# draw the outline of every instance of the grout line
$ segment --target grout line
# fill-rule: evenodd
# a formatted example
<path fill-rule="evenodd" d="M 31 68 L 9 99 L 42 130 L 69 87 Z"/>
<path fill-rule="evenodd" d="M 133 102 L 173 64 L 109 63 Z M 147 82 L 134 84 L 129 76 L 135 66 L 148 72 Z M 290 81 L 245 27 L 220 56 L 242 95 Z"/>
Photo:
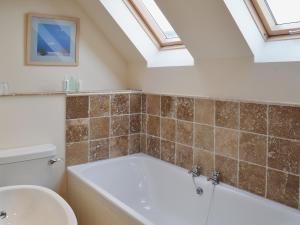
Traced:
<path fill-rule="evenodd" d="M 195 165 L 195 153 L 194 149 L 195 143 L 196 131 L 195 127 L 196 125 L 197 124 L 193 123 L 193 129 L 192 127 L 193 131 L 193 134 L 192 147 L 193 145 L 192 149 L 193 153 L 192 158 L 193 156 L 192 162 L 193 160 L 193 165 Z M 195 121 L 195 98 L 193 98 L 193 121 Z M 202 170 L 201 167 L 200 170 Z"/>
<path fill-rule="evenodd" d="M 267 112 L 266 118 L 267 116 L 267 135 L 266 152 L 266 166 L 265 183 L 265 198 L 267 198 L 268 188 L 268 171 L 269 167 L 268 162 L 269 146 L 269 105 L 267 105 L 267 110 L 266 114 Z"/>
<path fill-rule="evenodd" d="M 238 136 L 237 151 L 237 175 L 236 173 L 237 179 L 237 187 L 241 186 L 239 184 L 239 182 L 240 162 L 240 156 L 239 151 L 240 153 L 240 147 L 239 149 L 240 145 L 240 101 L 238 104 Z"/>
<path fill-rule="evenodd" d="M 109 122 L 109 138 L 110 138 L 111 134 L 111 118 L 112 112 L 111 114 L 112 106 L 111 108 L 112 102 L 112 95 L 109 95 L 109 117 L 110 115 Z M 109 158 L 111 158 L 111 140 L 109 139 L 109 144 L 108 142 L 109 147 L 108 145 L 109 151 Z"/>
<path fill-rule="evenodd" d="M 174 111 L 175 116 L 174 114 L 175 120 L 175 149 L 174 164 L 177 165 L 178 159 L 177 151 L 178 151 L 177 139 L 178 131 L 177 133 L 178 126 L 177 111 L 178 102 L 178 98 L 176 96 L 174 100 L 175 102 L 175 110 L 174 108 L 175 112 Z"/>
<path fill-rule="evenodd" d="M 141 120 L 140 125 L 140 136 L 139 140 L 140 138 L 139 143 L 139 152 L 143 152 L 142 149 L 142 129 L 143 131 L 142 127 L 143 125 L 142 107 L 143 103 L 142 98 L 143 98 L 143 94 L 139 94 L 140 100 L 140 114 L 139 112 Z"/>
<path fill-rule="evenodd" d="M 212 173 L 213 172 L 217 170 L 216 165 L 216 156 L 215 158 L 216 154 L 216 101 L 213 101 L 213 140 L 214 138 L 213 142 L 214 140 L 213 152 L 214 156 L 213 154 L 213 169 Z"/>
<path fill-rule="evenodd" d="M 114 117 L 123 116 L 138 115 L 142 113 L 133 113 L 131 114 L 125 113 L 123 114 L 117 114 L 111 115 L 95 116 L 85 117 L 79 118 L 65 119 L 69 121 L 79 120 L 90 119 L 88 118 L 95 119 L 99 118 Z"/>
<path fill-rule="evenodd" d="M 89 117 L 88 126 L 88 161 L 90 161 L 90 150 L 91 152 L 90 145 L 90 120 L 91 122 L 90 117 L 90 108 L 91 104 L 90 103 L 91 99 L 89 95 L 88 98 L 88 119 Z"/>
<path fill-rule="evenodd" d="M 128 134 L 129 134 L 131 134 L 131 94 L 128 94 L 129 103 L 128 104 L 129 120 L 128 129 L 127 127 Z M 129 136 L 126 138 L 128 139 L 127 142 L 128 143 L 127 150 L 127 155 L 131 154 L 130 153 L 129 148 L 130 150 L 130 140 L 129 135 L 127 135 Z"/>
<path fill-rule="evenodd" d="M 269 167 L 266 169 L 271 170 L 283 173 L 289 175 L 295 176 L 300 178 L 300 174 L 296 174 L 291 172 L 281 170 L 274 168 Z M 252 162 L 251 164 L 253 164 Z"/>
<path fill-rule="evenodd" d="M 145 153 L 148 154 L 148 95 L 145 95 L 145 138 L 146 146 Z"/>
<path fill-rule="evenodd" d="M 162 121 L 161 116 L 161 96 L 159 96 L 159 109 L 160 107 L 159 112 L 159 121 L 160 125 L 158 126 L 160 126 L 159 131 L 159 135 L 160 141 L 159 139 L 160 144 L 159 142 L 160 154 L 160 159 L 162 159 L 162 150 L 161 145 L 162 147 L 161 142 L 161 132 L 162 134 L 161 129 L 161 119 Z"/>

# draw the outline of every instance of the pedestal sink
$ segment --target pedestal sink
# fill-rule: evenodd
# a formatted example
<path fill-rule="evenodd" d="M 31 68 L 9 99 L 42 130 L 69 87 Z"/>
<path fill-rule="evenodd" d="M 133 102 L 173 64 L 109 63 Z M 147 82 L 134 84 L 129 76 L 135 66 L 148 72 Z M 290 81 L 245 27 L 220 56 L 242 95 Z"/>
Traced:
<path fill-rule="evenodd" d="M 0 225 L 77 225 L 77 221 L 75 216 L 70 206 L 57 194 L 53 191 L 49 189 L 38 186 L 21 185 L 15 186 L 0 187 Z"/>

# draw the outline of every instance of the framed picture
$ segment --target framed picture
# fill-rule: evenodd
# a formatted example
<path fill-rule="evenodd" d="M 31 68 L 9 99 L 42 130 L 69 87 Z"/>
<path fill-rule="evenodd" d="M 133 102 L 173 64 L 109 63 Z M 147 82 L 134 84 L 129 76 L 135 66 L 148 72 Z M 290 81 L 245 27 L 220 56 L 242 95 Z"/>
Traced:
<path fill-rule="evenodd" d="M 75 18 L 59 16 L 55 16 L 39 14 L 30 13 L 26 15 L 27 30 L 26 28 L 26 51 L 25 62 L 27 65 L 48 66 L 78 66 L 78 59 L 79 19 Z"/>

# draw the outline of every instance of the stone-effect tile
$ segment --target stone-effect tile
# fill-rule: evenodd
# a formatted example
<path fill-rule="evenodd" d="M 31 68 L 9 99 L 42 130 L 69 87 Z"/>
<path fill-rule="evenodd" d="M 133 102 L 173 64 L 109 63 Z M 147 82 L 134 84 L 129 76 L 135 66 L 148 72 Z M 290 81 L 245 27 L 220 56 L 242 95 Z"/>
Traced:
<path fill-rule="evenodd" d="M 104 138 L 108 138 L 109 136 L 109 117 L 102 117 L 100 118 L 91 118 L 90 121 L 90 140 L 92 140 Z"/>
<path fill-rule="evenodd" d="M 189 147 L 178 144 L 176 144 L 176 161 L 176 165 L 182 167 L 186 169 L 191 169 L 193 164 L 193 151 L 192 147 Z"/>
<path fill-rule="evenodd" d="M 267 134 L 267 107 L 266 105 L 250 103 L 240 103 L 240 129 L 242 130 L 263 134 Z"/>
<path fill-rule="evenodd" d="M 267 173 L 267 188 L 268 186 L 267 194 L 267 198 L 282 203 L 291 207 L 298 208 L 299 196 L 299 177 L 297 176 L 291 175 L 281 172 L 276 171 L 269 169 Z"/>
<path fill-rule="evenodd" d="M 141 143 L 140 138 L 140 134 L 133 134 L 135 135 L 130 135 L 129 138 L 129 154 L 139 153 L 141 151 L 141 147 L 140 145 Z"/>
<path fill-rule="evenodd" d="M 87 163 L 88 161 L 88 142 L 78 142 L 80 143 L 75 143 L 67 144 L 66 147 L 66 166 L 69 166 L 78 164 Z"/>
<path fill-rule="evenodd" d="M 158 137 L 160 136 L 160 117 L 154 116 L 149 115 L 147 119 L 147 132 L 150 136 L 151 135 Z"/>
<path fill-rule="evenodd" d="M 143 153 L 147 153 L 147 139 L 145 134 L 141 134 L 140 145 L 140 151 Z"/>
<path fill-rule="evenodd" d="M 214 155 L 212 152 L 196 149 L 194 149 L 194 163 L 192 164 L 199 166 L 203 175 L 208 177 L 211 176 L 211 175 L 214 170 Z"/>
<path fill-rule="evenodd" d="M 161 159 L 165 161 L 170 163 L 175 164 L 175 143 L 173 142 L 162 140 L 161 141 Z"/>
<path fill-rule="evenodd" d="M 211 151 L 214 151 L 214 128 L 210 126 L 195 124 L 195 147 Z"/>
<path fill-rule="evenodd" d="M 181 121 L 177 121 L 177 127 L 176 138 L 177 142 L 182 144 L 192 146 L 193 144 L 193 123 Z"/>
<path fill-rule="evenodd" d="M 300 107 L 280 106 L 271 106 L 273 105 L 269 106 L 269 134 L 274 136 L 300 140 Z"/>
<path fill-rule="evenodd" d="M 238 138 L 239 134 L 238 131 L 220 128 L 216 128 L 215 135 L 215 145 L 216 145 L 215 149 L 216 153 L 233 158 L 237 159 L 238 157 Z"/>
<path fill-rule="evenodd" d="M 229 128 L 237 129 L 238 127 L 239 116 L 238 118 L 239 111 L 239 103 L 235 102 L 225 101 L 216 101 L 216 105 L 215 120 L 216 126 L 224 127 Z"/>
<path fill-rule="evenodd" d="M 176 97 L 170 96 L 161 96 L 161 116 L 166 117 L 172 118 L 176 118 Z"/>
<path fill-rule="evenodd" d="M 296 174 L 300 174 L 300 142 L 285 140 L 270 137 L 269 140 L 268 164 L 269 167 L 284 171 L 290 172 Z"/>
<path fill-rule="evenodd" d="M 146 113 L 146 100 L 147 98 L 145 94 L 142 94 L 141 96 L 142 100 L 141 98 L 142 103 L 141 101 L 142 107 L 141 105 L 142 113 Z"/>
<path fill-rule="evenodd" d="M 103 139 L 96 141 L 92 141 L 90 142 L 89 157 L 89 161 L 95 161 L 99 160 L 108 159 L 109 157 L 109 139 Z"/>
<path fill-rule="evenodd" d="M 237 186 L 237 176 L 238 164 L 237 160 L 232 159 L 218 155 L 216 155 L 215 158 L 215 166 L 216 170 L 220 172 L 220 180 L 223 182 L 228 184 L 232 186 Z"/>
<path fill-rule="evenodd" d="M 87 96 L 73 96 L 71 97 L 67 97 L 66 100 L 66 117 L 67 119 L 86 118 L 88 117 L 89 97 Z"/>
<path fill-rule="evenodd" d="M 77 142 L 84 141 L 88 140 L 88 124 L 89 120 L 87 119 L 78 119 L 74 120 L 67 120 L 66 123 L 66 142 L 68 143 L 73 142 Z"/>
<path fill-rule="evenodd" d="M 128 136 L 121 136 L 123 137 L 119 137 L 111 138 L 110 141 L 110 158 L 122 156 L 128 155 Z"/>
<path fill-rule="evenodd" d="M 110 96 L 108 95 L 101 95 L 97 96 L 90 96 L 90 117 L 94 117 L 109 116 L 110 114 Z"/>
<path fill-rule="evenodd" d="M 155 137 L 147 136 L 147 154 L 149 154 L 151 156 L 158 158 L 160 158 L 160 139 Z"/>
<path fill-rule="evenodd" d="M 253 193 L 261 196 L 265 196 L 265 192 L 266 174 L 266 168 L 264 167 L 259 166 L 251 164 L 244 162 L 240 162 L 239 165 L 239 188 Z"/>
<path fill-rule="evenodd" d="M 161 137 L 170 141 L 175 141 L 176 135 L 176 120 L 167 118 L 161 118 Z"/>
<path fill-rule="evenodd" d="M 215 115 L 214 110 L 214 100 L 202 99 L 196 98 L 195 101 L 195 122 L 208 125 L 214 125 L 214 119 Z"/>
<path fill-rule="evenodd" d="M 240 135 L 239 154 L 240 160 L 242 160 L 258 164 L 264 166 L 266 165 L 267 145 L 267 137 L 265 136 L 248 133 L 241 132 Z"/>
<path fill-rule="evenodd" d="M 129 95 L 127 94 L 116 94 L 111 96 L 111 115 L 115 115 L 128 114 L 129 112 Z"/>
<path fill-rule="evenodd" d="M 141 131 L 142 133 L 146 133 L 147 125 L 147 115 L 145 114 L 141 114 Z"/>
<path fill-rule="evenodd" d="M 160 95 L 147 95 L 146 98 L 146 107 L 147 113 L 153 115 L 160 116 Z"/>
<path fill-rule="evenodd" d="M 182 97 L 178 97 L 177 100 L 177 111 L 176 116 L 177 114 L 177 119 L 189 121 L 193 121 L 194 117 L 194 99 L 192 98 Z"/>
<path fill-rule="evenodd" d="M 129 133 L 129 116 L 125 115 L 127 116 L 115 116 L 111 117 L 111 136 L 117 136 L 128 135 Z"/>
<path fill-rule="evenodd" d="M 142 105 L 141 98 L 141 94 L 131 94 L 130 97 L 130 113 L 141 113 L 141 103 Z"/>
<path fill-rule="evenodd" d="M 130 115 L 130 133 L 132 134 L 136 133 L 140 133 L 141 131 L 141 124 L 142 126 L 141 121 L 142 123 L 141 118 L 141 114 L 133 114 L 135 115 Z"/>

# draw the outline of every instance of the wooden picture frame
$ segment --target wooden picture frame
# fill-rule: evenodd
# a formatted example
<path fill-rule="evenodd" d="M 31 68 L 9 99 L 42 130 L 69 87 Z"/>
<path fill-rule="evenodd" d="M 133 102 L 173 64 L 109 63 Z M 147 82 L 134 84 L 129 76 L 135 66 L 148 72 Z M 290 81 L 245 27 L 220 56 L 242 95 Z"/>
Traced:
<path fill-rule="evenodd" d="M 71 17 L 61 16 L 57 16 L 35 13 L 28 13 L 26 15 L 25 54 L 25 65 L 38 66 L 79 66 L 79 39 L 80 19 Z"/>

